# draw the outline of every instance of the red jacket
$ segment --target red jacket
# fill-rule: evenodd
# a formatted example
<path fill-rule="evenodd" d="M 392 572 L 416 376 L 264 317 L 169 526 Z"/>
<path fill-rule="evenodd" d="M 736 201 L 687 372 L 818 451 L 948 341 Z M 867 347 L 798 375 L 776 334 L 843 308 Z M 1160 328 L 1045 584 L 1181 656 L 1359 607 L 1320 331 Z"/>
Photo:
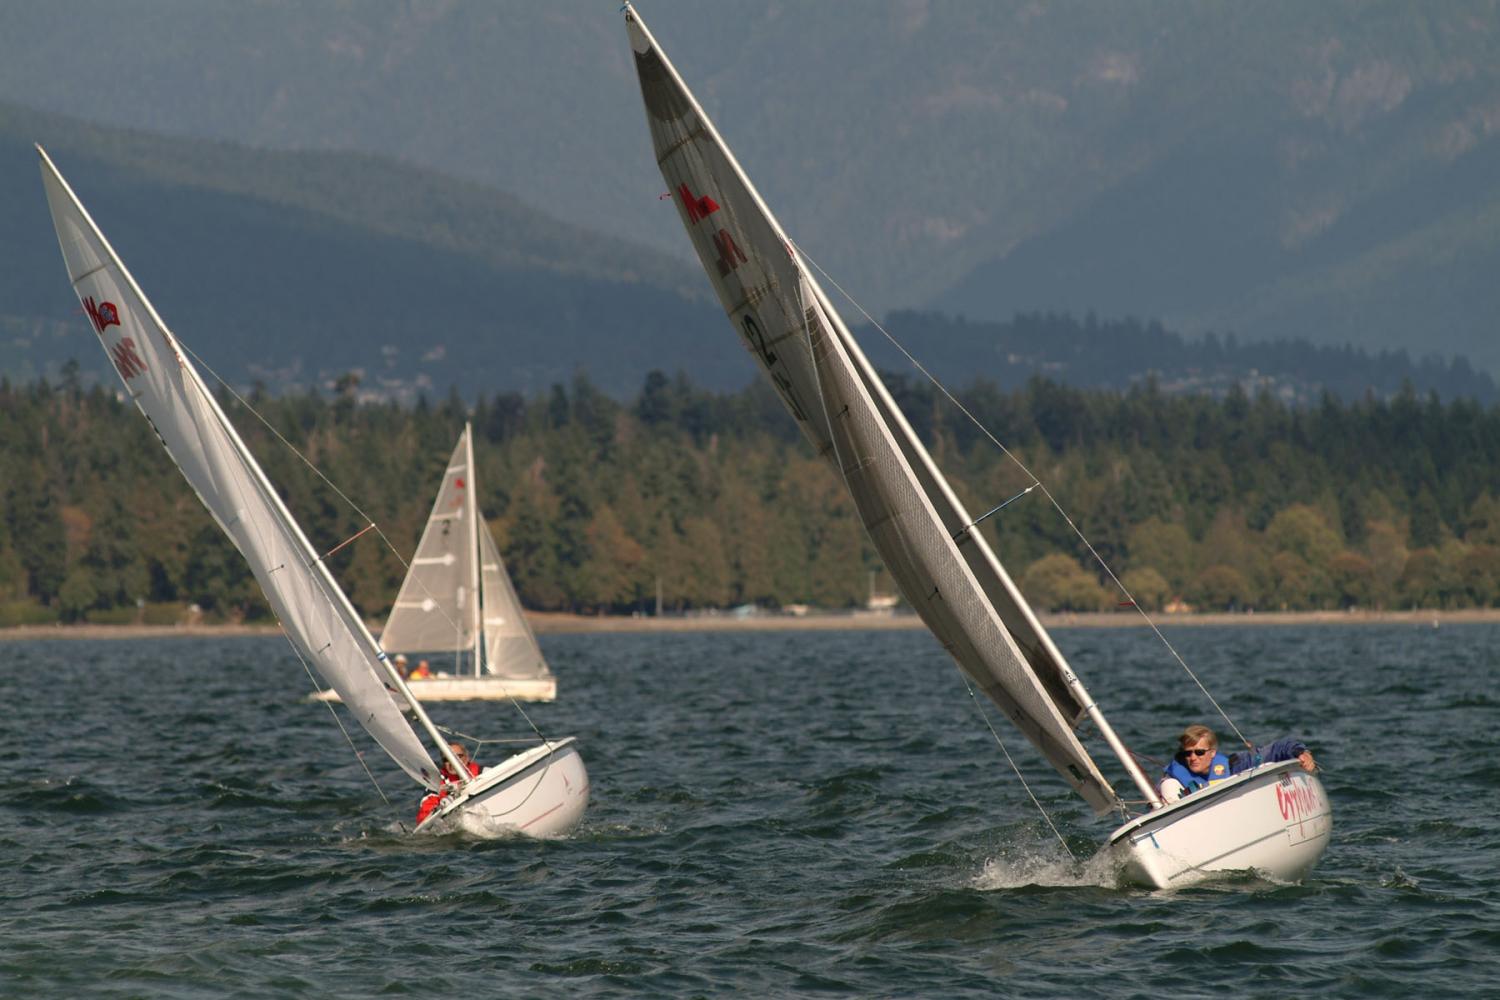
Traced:
<path fill-rule="evenodd" d="M 433 792 L 423 797 L 419 804 L 416 820 L 416 824 L 420 825 L 443 801 L 448 793 L 445 788 L 437 792 Z M 440 776 L 447 782 L 456 782 L 457 777 L 445 760 L 440 768 Z M 470 760 L 466 765 L 471 776 L 478 776 L 481 771 L 480 765 Z"/>
<path fill-rule="evenodd" d="M 445 781 L 452 782 L 457 782 L 457 776 L 452 770 L 445 759 L 440 766 L 440 775 Z M 478 776 L 481 771 L 480 766 L 471 760 L 467 764 L 467 768 L 471 776 Z"/>

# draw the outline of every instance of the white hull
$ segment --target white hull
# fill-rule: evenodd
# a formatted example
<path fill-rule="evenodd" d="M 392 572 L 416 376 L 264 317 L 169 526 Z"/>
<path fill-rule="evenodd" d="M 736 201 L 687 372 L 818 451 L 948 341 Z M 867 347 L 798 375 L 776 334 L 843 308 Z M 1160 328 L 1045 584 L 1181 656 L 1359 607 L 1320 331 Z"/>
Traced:
<path fill-rule="evenodd" d="M 457 701 L 512 700 L 534 702 L 550 702 L 556 700 L 556 677 L 513 679 L 497 677 L 439 677 L 426 679 L 408 680 L 408 685 L 421 702 Z M 328 688 L 311 695 L 313 700 L 338 702 L 338 693 Z"/>
<path fill-rule="evenodd" d="M 475 836 L 489 838 L 524 836 L 544 839 L 566 835 L 579 823 L 588 803 L 589 789 L 588 774 L 572 737 L 531 748 L 481 772 L 462 796 L 445 803 L 417 828 L 418 833 L 444 833 L 460 830 Z"/>
<path fill-rule="evenodd" d="M 1323 855 L 1331 835 L 1332 811 L 1320 781 L 1293 760 L 1264 766 L 1194 793 L 1163 808 L 1131 820 L 1112 833 L 1106 848 L 1120 864 L 1125 882 L 1156 888 L 1175 888 L 1201 882 L 1218 873 L 1252 870 L 1280 881 L 1295 882 L 1305 877 Z"/>

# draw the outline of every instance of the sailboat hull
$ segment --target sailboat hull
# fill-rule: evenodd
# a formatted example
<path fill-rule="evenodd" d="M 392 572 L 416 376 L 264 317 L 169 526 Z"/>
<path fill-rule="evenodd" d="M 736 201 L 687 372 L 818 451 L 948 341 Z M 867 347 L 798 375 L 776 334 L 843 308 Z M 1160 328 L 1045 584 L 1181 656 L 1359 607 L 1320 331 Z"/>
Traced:
<path fill-rule="evenodd" d="M 1251 870 L 1279 881 L 1297 882 L 1306 876 L 1322 856 L 1331 836 L 1332 810 L 1320 780 L 1290 760 L 1246 772 L 1126 823 L 1111 834 L 1106 850 L 1120 863 L 1123 881 L 1152 888 L 1176 888 L 1198 883 L 1225 873 Z"/>
<path fill-rule="evenodd" d="M 502 763 L 485 769 L 461 796 L 446 803 L 416 829 L 420 833 L 446 833 L 460 830 L 477 837 L 492 838 L 523 836 L 544 839 L 563 836 L 577 826 L 587 807 L 590 787 L 586 769 L 572 738 L 543 744 L 512 757 Z"/>
<path fill-rule="evenodd" d="M 551 702 L 556 699 L 557 685 L 555 676 L 537 678 L 463 677 L 440 677 L 418 680 L 408 680 L 409 687 L 421 702 L 508 700 L 535 702 Z M 336 702 L 340 700 L 336 690 L 326 689 L 311 695 L 312 700 Z"/>

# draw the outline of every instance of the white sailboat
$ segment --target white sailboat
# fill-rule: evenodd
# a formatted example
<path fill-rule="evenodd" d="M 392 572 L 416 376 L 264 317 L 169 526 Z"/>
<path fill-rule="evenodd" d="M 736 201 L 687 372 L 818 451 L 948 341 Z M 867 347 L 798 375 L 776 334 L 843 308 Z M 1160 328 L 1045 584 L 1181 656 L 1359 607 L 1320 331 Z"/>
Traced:
<path fill-rule="evenodd" d="M 1166 806 L 1038 620 L 920 441 L 801 257 L 635 10 L 627 2 L 624 14 L 657 161 L 707 276 L 732 324 L 815 449 L 834 464 L 849 490 L 863 522 L 907 604 L 918 614 L 967 676 L 990 698 L 1097 814 L 1132 815 L 1076 734 L 1090 720 L 1153 811 L 1128 819 L 1106 841 L 1128 880 L 1158 887 L 1186 885 L 1218 871 L 1254 868 L 1279 879 L 1298 880 L 1318 861 L 1329 839 L 1331 813 L 1319 780 L 1293 762 L 1267 765 Z"/>
<path fill-rule="evenodd" d="M 572 738 L 543 742 L 473 776 L 458 761 L 438 729 L 408 689 L 278 495 L 181 348 L 43 149 L 38 145 L 44 187 L 70 281 L 125 388 L 208 511 L 245 558 L 294 648 L 337 692 L 356 720 L 406 774 L 429 791 L 446 790 L 444 802 L 417 830 L 433 832 L 459 828 L 480 836 L 523 834 L 545 838 L 564 834 L 578 823 L 588 802 L 588 775 Z M 457 779 L 445 785 L 437 763 L 392 696 L 396 691 L 412 702 L 417 723 Z"/>
<path fill-rule="evenodd" d="M 557 685 L 529 625 L 489 528 L 480 515 L 471 428 L 467 424 L 448 462 L 429 518 L 379 641 L 387 654 L 453 653 L 455 670 L 426 677 L 408 676 L 408 684 L 423 702 L 486 700 L 554 701 Z M 338 693 L 331 688 L 314 695 L 318 700 L 337 700 Z M 469 673 L 461 669 L 465 652 L 469 655 Z"/>

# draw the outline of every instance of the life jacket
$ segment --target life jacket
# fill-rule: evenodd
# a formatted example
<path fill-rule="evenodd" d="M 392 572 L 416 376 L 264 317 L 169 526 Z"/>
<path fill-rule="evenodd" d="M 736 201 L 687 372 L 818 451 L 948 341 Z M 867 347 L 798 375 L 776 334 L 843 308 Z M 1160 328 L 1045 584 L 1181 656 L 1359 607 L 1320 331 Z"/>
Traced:
<path fill-rule="evenodd" d="M 1231 777 L 1231 768 L 1229 758 L 1222 753 L 1216 752 L 1211 760 L 1207 775 L 1193 773 L 1177 755 L 1164 768 L 1164 776 L 1176 779 L 1184 786 L 1185 794 Z"/>

